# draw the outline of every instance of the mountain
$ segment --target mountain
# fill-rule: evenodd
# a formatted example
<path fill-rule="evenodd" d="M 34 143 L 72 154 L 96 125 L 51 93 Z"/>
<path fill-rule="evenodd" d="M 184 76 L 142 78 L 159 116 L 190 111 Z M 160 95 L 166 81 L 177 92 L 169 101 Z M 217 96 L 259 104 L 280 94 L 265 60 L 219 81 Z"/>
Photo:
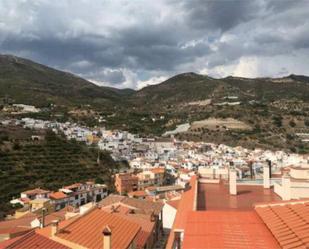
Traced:
<path fill-rule="evenodd" d="M 309 153 L 309 143 L 304 142 L 307 138 L 299 137 L 298 133 L 309 133 L 309 77 L 300 75 L 291 75 L 279 78 L 259 78 L 227 77 L 218 79 L 190 72 L 177 75 L 159 84 L 148 86 L 137 91 L 130 89 L 118 89 L 110 87 L 100 87 L 86 80 L 69 73 L 60 71 L 22 58 L 2 54 L 0 58 L 0 99 L 4 103 L 10 102 L 47 106 L 52 102 L 60 108 L 46 108 L 44 112 L 36 114 L 24 114 L 32 117 L 47 119 L 54 118 L 61 121 L 72 121 L 91 126 L 102 125 L 109 129 L 120 129 L 143 135 L 161 135 L 167 131 L 175 129 L 177 125 L 189 123 L 193 124 L 188 131 L 177 135 L 178 139 L 200 141 L 205 141 L 250 147 L 261 147 L 269 149 L 282 149 L 304 153 Z M 5 112 L 0 112 L 1 116 L 11 115 Z M 209 124 L 215 122 L 214 126 Z"/>
<path fill-rule="evenodd" d="M 309 101 L 309 77 L 293 75 L 281 78 L 258 78 L 254 79 L 235 77 L 228 77 L 220 79 L 212 78 L 208 76 L 191 73 L 184 73 L 173 77 L 157 85 L 148 86 L 138 91 L 132 96 L 133 102 L 140 104 L 160 106 L 167 104 L 167 105 L 185 103 L 193 101 L 208 99 L 210 98 L 216 101 L 219 101 L 230 95 L 237 95 L 239 100 L 273 101 L 281 99 L 290 99 L 295 98 L 306 101 Z"/>
<path fill-rule="evenodd" d="M 131 93 L 131 91 L 118 89 L 107 87 L 100 87 L 86 80 L 69 73 L 60 71 L 34 62 L 29 60 L 14 56 L 8 55 L 0 55 L 0 97 L 8 97 L 13 99 L 17 103 L 33 104 L 39 106 L 51 103 L 62 105 L 91 104 L 100 105 L 110 105 L 121 100 L 121 97 Z"/>
<path fill-rule="evenodd" d="M 106 106 L 121 105 L 124 101 L 126 108 L 128 104 L 127 98 L 133 106 L 140 107 L 142 103 L 145 107 L 170 105 L 212 98 L 218 99 L 228 95 L 232 95 L 237 94 L 240 99 L 272 100 L 284 98 L 297 98 L 308 101 L 309 77 L 304 76 L 292 75 L 281 78 L 260 78 L 252 79 L 236 77 L 228 77 L 220 79 L 211 78 L 211 77 L 194 73 L 185 73 L 177 75 L 159 84 L 148 86 L 138 91 L 130 89 L 120 89 L 109 87 L 101 87 L 70 73 L 57 70 L 26 59 L 10 55 L 0 55 L 0 98 L 5 96 L 13 98 L 16 103 L 43 105 L 50 103 L 64 105 L 91 104 L 102 107 Z"/>

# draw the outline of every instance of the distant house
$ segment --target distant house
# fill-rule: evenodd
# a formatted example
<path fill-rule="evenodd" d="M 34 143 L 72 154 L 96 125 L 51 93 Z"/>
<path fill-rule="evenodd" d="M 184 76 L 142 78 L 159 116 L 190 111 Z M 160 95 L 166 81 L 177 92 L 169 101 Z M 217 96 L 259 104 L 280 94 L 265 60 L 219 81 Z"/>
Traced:
<path fill-rule="evenodd" d="M 107 196 L 108 194 L 107 186 L 103 184 L 96 184 L 93 182 L 88 182 L 84 183 L 76 183 L 59 189 L 60 192 L 62 192 L 67 195 L 68 198 L 62 199 L 65 200 L 69 205 L 76 206 L 80 206 L 92 201 L 93 202 L 97 202 L 101 200 Z"/>
<path fill-rule="evenodd" d="M 50 195 L 51 191 L 42 189 L 40 188 L 36 188 L 34 189 L 25 191 L 21 193 L 21 198 L 27 198 L 31 200 L 43 198 L 49 198 L 49 193 Z"/>
<path fill-rule="evenodd" d="M 143 172 L 137 174 L 125 173 L 120 173 L 115 175 L 115 185 L 117 192 L 121 194 L 123 193 L 127 193 L 139 190 L 144 190 L 149 187 L 152 186 L 161 186 L 164 184 L 165 178 L 165 169 L 163 168 L 151 168 L 153 169 L 143 171 Z"/>
<path fill-rule="evenodd" d="M 54 192 L 49 195 L 50 200 L 51 198 L 51 203 L 55 206 L 55 210 L 59 210 L 63 208 L 67 205 L 69 201 L 69 196 L 64 193 L 60 191 L 56 192 Z"/>
<path fill-rule="evenodd" d="M 122 194 L 138 190 L 138 177 L 129 173 L 120 173 L 115 175 L 115 187 L 118 193 Z"/>

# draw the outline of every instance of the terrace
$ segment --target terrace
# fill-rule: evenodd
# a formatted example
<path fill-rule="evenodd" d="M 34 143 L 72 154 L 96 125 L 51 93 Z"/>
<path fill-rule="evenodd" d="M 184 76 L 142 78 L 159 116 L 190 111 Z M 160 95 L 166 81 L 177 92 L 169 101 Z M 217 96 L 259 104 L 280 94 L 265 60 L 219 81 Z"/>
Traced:
<path fill-rule="evenodd" d="M 197 210 L 226 210 L 230 209 L 247 210 L 252 210 L 255 203 L 270 202 L 277 201 L 281 200 L 279 196 L 274 193 L 273 189 L 264 189 L 263 186 L 245 185 L 237 185 L 237 195 L 230 195 L 228 185 L 222 182 L 218 184 L 206 183 L 199 183 L 198 187 Z"/>

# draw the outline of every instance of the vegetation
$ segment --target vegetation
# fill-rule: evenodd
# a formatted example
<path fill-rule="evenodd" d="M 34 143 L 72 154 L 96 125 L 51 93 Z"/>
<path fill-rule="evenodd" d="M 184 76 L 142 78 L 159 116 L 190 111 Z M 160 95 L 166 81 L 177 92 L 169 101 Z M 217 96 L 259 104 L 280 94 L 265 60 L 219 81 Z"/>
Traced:
<path fill-rule="evenodd" d="M 71 121 L 92 127 L 102 125 L 110 129 L 120 129 L 144 135 L 160 135 L 169 130 L 173 130 L 178 124 L 189 123 L 210 118 L 233 118 L 249 125 L 253 129 L 247 132 L 234 130 L 230 131 L 225 127 L 220 127 L 216 130 L 207 131 L 202 129 L 198 130 L 191 130 L 187 133 L 179 135 L 178 138 L 202 141 L 224 142 L 228 144 L 275 149 L 281 149 L 303 153 L 308 153 L 309 147 L 297 137 L 295 133 L 309 133 L 309 77 L 293 75 L 281 78 L 261 78 L 251 79 L 235 77 L 216 79 L 203 75 L 188 73 L 177 75 L 157 85 L 148 86 L 138 91 L 127 89 L 120 90 L 107 87 L 100 87 L 73 75 L 46 67 L 42 65 L 21 58 L 10 56 L 0 56 L 0 101 L 2 98 L 2 107 L 11 103 L 17 103 L 32 104 L 38 107 L 44 107 L 42 112 L 34 114 L 8 115 L 19 118 L 28 116 L 36 118 L 57 120 L 62 122 Z M 205 105 L 191 104 L 198 101 L 211 102 Z M 240 102 L 233 105 L 225 105 L 226 102 Z"/>
<path fill-rule="evenodd" d="M 104 183 L 112 188 L 112 174 L 122 167 L 126 167 L 126 165 L 115 163 L 107 152 L 99 152 L 99 164 L 97 161 L 98 155 L 98 151 L 75 141 L 67 141 L 51 132 L 47 132 L 44 141 L 34 142 L 27 139 L 23 139 L 13 143 L 11 147 L 9 146 L 14 137 L 7 136 L 1 137 L 2 145 L 0 148 L 0 211 L 5 212 L 10 209 L 9 200 L 19 196 L 20 192 L 37 187 L 45 188 L 51 190 L 56 190 L 62 186 L 81 181 L 85 181 L 91 179 L 97 182 Z"/>

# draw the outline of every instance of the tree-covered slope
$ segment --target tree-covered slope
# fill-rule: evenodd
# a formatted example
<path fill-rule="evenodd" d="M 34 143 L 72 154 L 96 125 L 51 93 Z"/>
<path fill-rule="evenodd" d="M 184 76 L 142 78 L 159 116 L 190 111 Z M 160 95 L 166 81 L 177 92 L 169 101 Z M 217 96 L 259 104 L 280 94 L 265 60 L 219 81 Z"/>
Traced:
<path fill-rule="evenodd" d="M 103 182 L 112 187 L 111 178 L 112 172 L 117 170 L 119 165 L 114 162 L 108 153 L 100 152 L 100 163 L 97 162 L 98 152 L 96 149 L 91 149 L 83 144 L 72 141 L 68 141 L 47 131 L 45 140 L 34 142 L 27 139 L 18 139 L 5 135 L 3 131 L 1 132 L 0 161 L 0 210 L 4 211 L 10 208 L 8 202 L 12 197 L 18 197 L 21 191 L 38 187 L 55 190 L 69 184 L 82 181 L 93 180 Z"/>

